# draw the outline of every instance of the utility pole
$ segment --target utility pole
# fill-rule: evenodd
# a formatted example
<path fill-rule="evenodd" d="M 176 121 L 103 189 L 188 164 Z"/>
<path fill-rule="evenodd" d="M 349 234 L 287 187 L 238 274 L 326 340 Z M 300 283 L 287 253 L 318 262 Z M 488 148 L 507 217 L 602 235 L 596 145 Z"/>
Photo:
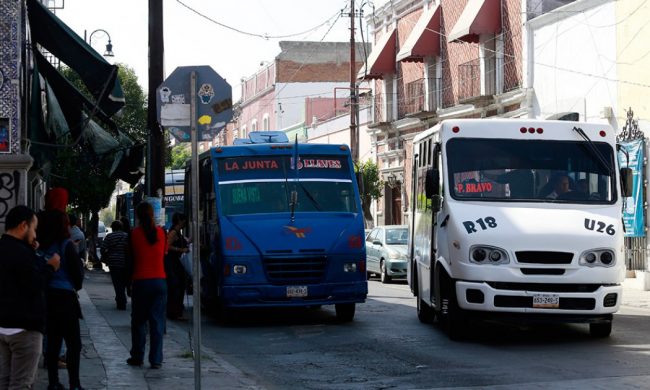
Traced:
<path fill-rule="evenodd" d="M 147 124 L 148 134 L 146 168 L 146 183 L 145 194 L 152 197 L 159 196 L 164 196 L 164 166 L 165 144 L 163 131 L 157 120 L 156 105 L 156 90 L 164 79 L 164 67 L 163 12 L 163 0 L 149 0 L 149 16 L 148 31 L 149 57 L 148 86 L 148 107 Z M 162 194 L 158 195 L 161 190 Z"/>
<path fill-rule="evenodd" d="M 350 140 L 351 156 L 354 163 L 358 162 L 359 154 L 359 139 L 357 118 L 358 106 L 358 99 L 356 79 L 356 56 L 355 33 L 355 27 L 354 23 L 356 14 L 355 9 L 355 0 L 350 0 L 350 83 Z"/>

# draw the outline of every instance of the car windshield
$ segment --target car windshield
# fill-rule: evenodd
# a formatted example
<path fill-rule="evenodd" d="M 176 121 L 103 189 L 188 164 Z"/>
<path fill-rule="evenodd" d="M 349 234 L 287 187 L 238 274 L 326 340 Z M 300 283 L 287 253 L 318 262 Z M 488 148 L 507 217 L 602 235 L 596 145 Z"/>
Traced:
<path fill-rule="evenodd" d="M 408 238 L 408 232 L 406 228 L 398 228 L 394 229 L 386 229 L 386 245 L 406 245 Z"/>
<path fill-rule="evenodd" d="M 453 186 L 450 189 L 452 197 L 459 200 L 518 201 L 537 202 L 594 203 L 600 204 L 616 202 L 614 175 L 614 154 L 611 146 L 603 142 L 593 142 L 596 148 L 604 158 L 607 165 L 606 167 L 591 150 L 586 142 L 565 141 L 494 139 L 455 138 L 446 143 L 449 179 Z"/>
<path fill-rule="evenodd" d="M 279 181 L 268 182 L 258 181 L 224 184 L 219 185 L 221 204 L 221 209 L 224 215 L 252 214 L 261 213 L 281 213 L 290 211 L 289 197 L 291 191 L 295 188 L 298 194 L 298 202 L 295 208 L 295 212 L 356 212 L 356 204 L 351 182 L 309 181 L 305 181 L 300 183 Z"/>

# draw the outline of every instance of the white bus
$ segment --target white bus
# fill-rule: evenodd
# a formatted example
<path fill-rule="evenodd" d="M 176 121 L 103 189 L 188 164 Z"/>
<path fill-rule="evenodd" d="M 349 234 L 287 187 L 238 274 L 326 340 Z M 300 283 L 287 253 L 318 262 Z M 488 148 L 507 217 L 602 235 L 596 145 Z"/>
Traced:
<path fill-rule="evenodd" d="M 607 337 L 611 332 L 613 315 L 619 308 L 625 271 L 621 209 L 632 179 L 629 168 L 618 169 L 615 133 L 611 126 L 576 122 L 500 119 L 466 119 L 444 121 L 414 138 L 411 213 L 408 278 L 411 290 L 417 298 L 417 311 L 420 322 L 431 323 L 436 317 L 452 339 L 461 338 L 470 330 L 467 325 L 470 318 L 533 322 L 553 321 L 588 323 L 592 336 Z"/>

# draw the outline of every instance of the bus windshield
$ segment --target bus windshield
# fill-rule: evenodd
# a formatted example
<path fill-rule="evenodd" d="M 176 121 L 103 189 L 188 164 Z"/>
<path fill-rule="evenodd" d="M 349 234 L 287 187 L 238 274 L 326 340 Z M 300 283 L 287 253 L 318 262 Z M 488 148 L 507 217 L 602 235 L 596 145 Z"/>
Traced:
<path fill-rule="evenodd" d="M 584 141 L 565 141 L 456 138 L 446 142 L 446 154 L 450 182 L 453 186 L 450 190 L 453 199 L 465 200 L 549 202 L 610 204 L 616 201 L 613 149 L 608 143 L 594 142 L 596 148 L 604 158 L 605 166 Z"/>
<path fill-rule="evenodd" d="M 296 191 L 298 196 L 295 212 L 357 212 L 357 205 L 347 156 L 300 156 L 297 173 L 294 167 L 293 157 L 284 155 L 276 156 L 244 156 L 217 160 L 218 174 L 218 184 L 221 214 L 229 215 L 290 212 L 291 191 Z"/>
<path fill-rule="evenodd" d="M 297 184 L 291 180 L 287 183 L 281 181 L 251 181 L 242 183 L 222 184 L 219 187 L 221 210 L 224 215 L 252 214 L 263 213 L 281 213 L 290 211 L 290 192 L 295 188 L 298 194 L 298 202 L 295 208 L 295 212 L 356 212 L 356 204 L 351 182 L 302 181 Z"/>

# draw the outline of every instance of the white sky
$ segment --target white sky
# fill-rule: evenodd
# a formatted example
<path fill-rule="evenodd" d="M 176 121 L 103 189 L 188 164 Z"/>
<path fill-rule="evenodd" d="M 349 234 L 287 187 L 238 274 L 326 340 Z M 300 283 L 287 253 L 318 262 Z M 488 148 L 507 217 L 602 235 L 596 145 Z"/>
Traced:
<path fill-rule="evenodd" d="M 325 25 L 312 32 L 294 37 L 278 39 L 267 39 L 247 36 L 219 26 L 185 8 L 180 1 L 214 20 L 243 31 L 271 36 L 293 34 L 307 30 L 324 22 L 350 4 L 348 0 L 237 0 L 233 1 L 205 0 L 164 0 L 164 36 L 165 78 L 178 66 L 209 65 L 232 85 L 235 102 L 240 96 L 240 78 L 250 76 L 260 69 L 260 61 L 272 61 L 280 51 L 279 40 L 320 41 L 331 26 Z M 65 9 L 55 11 L 56 15 L 83 38 L 85 29 L 89 34 L 96 29 L 105 29 L 110 35 L 115 56 L 109 62 L 126 64 L 134 69 L 143 88 L 147 93 L 148 51 L 148 0 L 65 0 Z M 349 18 L 339 17 L 324 41 L 349 41 Z M 96 32 L 92 38 L 92 45 L 101 55 L 108 40 L 102 32 Z M 377 0 L 374 5 L 378 7 L 387 0 Z M 366 15 L 372 11 L 372 7 L 363 7 Z M 356 8 L 364 1 L 356 0 Z M 357 28 L 357 41 L 361 37 Z"/>

